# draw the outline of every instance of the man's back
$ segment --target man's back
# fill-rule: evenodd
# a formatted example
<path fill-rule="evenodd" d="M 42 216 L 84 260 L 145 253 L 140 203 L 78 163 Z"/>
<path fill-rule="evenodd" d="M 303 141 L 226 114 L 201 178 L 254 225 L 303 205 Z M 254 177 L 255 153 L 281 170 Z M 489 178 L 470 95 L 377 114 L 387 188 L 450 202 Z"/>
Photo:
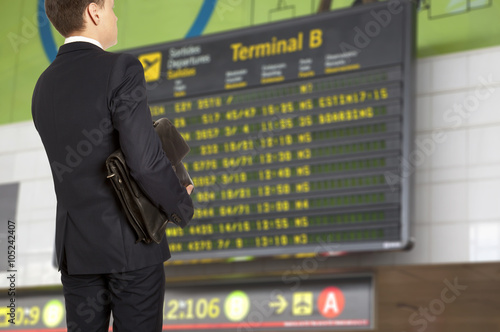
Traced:
<path fill-rule="evenodd" d="M 80 274 L 132 270 L 167 260 L 170 256 L 165 239 L 159 246 L 140 243 L 135 244 L 135 236 L 127 222 L 109 181 L 106 177 L 105 160 L 112 152 L 121 147 L 120 141 L 126 145 L 123 149 L 128 154 L 136 176 L 142 177 L 145 168 L 165 168 L 166 158 L 158 155 L 162 149 L 151 135 L 155 135 L 149 114 L 144 114 L 144 109 L 136 110 L 137 105 L 145 102 L 145 92 L 136 86 L 126 93 L 128 83 L 132 84 L 141 68 L 138 60 L 129 55 L 109 53 L 90 43 L 75 42 L 62 46 L 57 57 L 39 79 L 33 95 L 33 119 L 42 139 L 51 165 L 58 203 L 56 240 L 59 262 L 66 255 L 68 272 Z M 155 175 L 146 173 L 147 178 Z M 117 133 L 121 128 L 124 133 Z M 169 188 L 164 189 L 166 195 Z"/>

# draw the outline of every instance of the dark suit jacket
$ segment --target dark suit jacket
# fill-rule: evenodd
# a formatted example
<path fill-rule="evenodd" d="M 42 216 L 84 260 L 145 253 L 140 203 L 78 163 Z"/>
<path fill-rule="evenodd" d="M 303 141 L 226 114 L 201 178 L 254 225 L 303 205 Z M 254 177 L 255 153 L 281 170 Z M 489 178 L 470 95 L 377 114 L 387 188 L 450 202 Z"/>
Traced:
<path fill-rule="evenodd" d="M 76 42 L 61 46 L 56 58 L 40 77 L 34 90 L 32 105 L 33 119 L 47 153 L 53 175 L 57 202 L 56 225 L 56 253 L 59 266 L 65 256 L 68 274 L 96 274 L 131 271 L 163 262 L 171 256 L 165 239 L 159 244 L 135 243 L 136 239 L 110 182 L 106 177 L 105 159 L 117 149 L 121 147 L 132 175 L 146 194 L 173 220 L 175 216 L 188 221 L 193 215 L 192 201 L 184 187 L 180 183 L 162 149 L 161 143 L 153 128 L 146 96 L 143 67 L 135 57 L 127 54 L 109 53 L 90 43 Z"/>

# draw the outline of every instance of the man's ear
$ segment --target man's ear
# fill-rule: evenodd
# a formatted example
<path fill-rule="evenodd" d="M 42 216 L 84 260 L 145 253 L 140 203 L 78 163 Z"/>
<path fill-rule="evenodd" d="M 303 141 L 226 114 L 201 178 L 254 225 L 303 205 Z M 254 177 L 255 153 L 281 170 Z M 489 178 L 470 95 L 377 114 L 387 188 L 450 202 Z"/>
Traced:
<path fill-rule="evenodd" d="M 98 25 L 100 20 L 99 17 L 99 9 L 97 4 L 95 3 L 90 3 L 88 7 L 86 8 L 86 12 L 85 12 L 90 20 L 89 24 L 90 23 L 92 23 L 97 26 Z"/>

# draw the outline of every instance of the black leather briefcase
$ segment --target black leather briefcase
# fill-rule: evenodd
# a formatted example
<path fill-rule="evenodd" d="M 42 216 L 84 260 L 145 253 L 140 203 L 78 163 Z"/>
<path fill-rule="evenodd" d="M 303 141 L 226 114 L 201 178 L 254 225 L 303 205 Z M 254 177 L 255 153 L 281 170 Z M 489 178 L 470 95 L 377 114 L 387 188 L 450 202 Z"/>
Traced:
<path fill-rule="evenodd" d="M 155 242 L 160 243 L 164 235 L 168 220 L 167 216 L 161 209 L 157 208 L 145 194 L 141 190 L 130 174 L 122 152 L 120 149 L 110 155 L 106 161 L 106 165 L 108 172 L 108 177 L 111 181 L 123 207 L 127 217 L 130 223 L 137 235 L 137 242 L 143 241 L 147 243 Z M 170 121 L 166 117 L 158 120 L 154 123 L 154 127 L 162 142 L 163 149 L 182 185 L 186 186 L 193 183 L 181 160 L 190 152 L 190 148 Z M 188 221 L 183 220 L 180 224 L 176 221 L 171 221 L 183 228 L 186 226 Z"/>

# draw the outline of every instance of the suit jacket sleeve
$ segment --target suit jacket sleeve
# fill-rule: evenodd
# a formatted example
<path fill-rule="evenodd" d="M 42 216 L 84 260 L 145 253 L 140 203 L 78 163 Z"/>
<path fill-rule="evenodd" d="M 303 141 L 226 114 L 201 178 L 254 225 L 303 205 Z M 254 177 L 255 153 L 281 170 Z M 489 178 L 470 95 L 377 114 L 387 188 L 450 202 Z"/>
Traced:
<path fill-rule="evenodd" d="M 181 185 L 174 171 L 170 162 L 162 150 L 161 142 L 153 127 L 149 107 L 147 101 L 143 67 L 139 60 L 129 54 L 120 54 L 111 72 L 108 85 L 108 100 L 113 126 L 118 131 L 120 145 L 131 174 L 146 195 L 166 213 L 170 220 L 178 221 L 178 218 L 187 223 L 193 217 L 193 203 L 185 188 Z"/>

